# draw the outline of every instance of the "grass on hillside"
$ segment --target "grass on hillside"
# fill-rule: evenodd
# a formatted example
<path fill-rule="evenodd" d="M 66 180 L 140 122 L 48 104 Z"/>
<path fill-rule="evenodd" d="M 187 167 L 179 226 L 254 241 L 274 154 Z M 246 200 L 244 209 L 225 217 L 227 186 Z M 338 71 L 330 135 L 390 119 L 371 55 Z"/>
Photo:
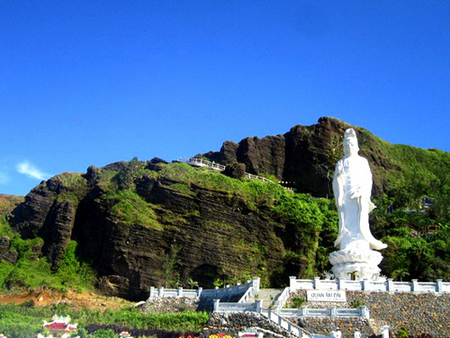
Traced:
<path fill-rule="evenodd" d="M 200 332 L 209 318 L 209 314 L 202 312 L 191 312 L 167 314 L 142 314 L 139 309 L 133 308 L 126 308 L 119 310 L 105 310 L 105 311 L 82 309 L 75 309 L 66 304 L 61 304 L 43 307 L 35 307 L 28 303 L 20 305 L 9 304 L 5 305 L 0 304 L 0 333 L 6 334 L 8 337 L 25 338 L 34 336 L 39 332 L 43 332 L 43 320 L 50 322 L 53 315 L 64 316 L 70 316 L 72 323 L 78 323 L 78 328 L 83 329 L 89 326 L 109 325 L 113 325 L 135 329 L 159 329 L 159 330 L 184 332 L 191 331 Z"/>

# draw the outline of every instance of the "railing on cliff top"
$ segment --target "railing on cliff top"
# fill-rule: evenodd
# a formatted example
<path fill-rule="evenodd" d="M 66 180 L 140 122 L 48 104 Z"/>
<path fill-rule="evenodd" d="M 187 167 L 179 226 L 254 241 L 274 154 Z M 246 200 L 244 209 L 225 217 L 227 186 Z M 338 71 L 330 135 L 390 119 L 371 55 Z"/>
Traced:
<path fill-rule="evenodd" d="M 419 282 L 416 278 L 409 282 L 396 282 L 389 278 L 385 281 L 375 281 L 363 280 L 355 281 L 339 279 L 333 280 L 321 280 L 318 276 L 313 280 L 297 279 L 294 277 L 290 277 L 290 291 L 319 289 L 322 290 L 338 290 L 361 291 L 378 291 L 391 292 L 395 291 L 402 292 L 450 292 L 450 283 L 445 282 L 441 279 L 437 279 L 436 282 Z"/>
<path fill-rule="evenodd" d="M 203 167 L 208 167 L 217 170 L 221 170 L 221 171 L 225 170 L 226 166 L 213 162 L 202 159 L 196 158 L 191 158 L 186 162 L 189 164 L 194 166 Z M 256 179 L 265 182 L 276 183 L 266 178 L 248 173 L 245 173 L 244 177 L 251 179 Z"/>

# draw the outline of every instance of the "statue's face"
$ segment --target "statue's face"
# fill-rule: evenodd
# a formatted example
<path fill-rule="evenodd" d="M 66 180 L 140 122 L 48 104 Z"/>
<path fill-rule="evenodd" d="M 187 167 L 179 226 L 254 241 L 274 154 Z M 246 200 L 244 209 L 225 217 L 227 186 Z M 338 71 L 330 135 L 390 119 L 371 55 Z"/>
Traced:
<path fill-rule="evenodd" d="M 358 153 L 359 148 L 358 146 L 357 139 L 353 137 L 349 137 L 345 139 L 344 144 L 344 152 L 346 156 L 350 156 Z"/>

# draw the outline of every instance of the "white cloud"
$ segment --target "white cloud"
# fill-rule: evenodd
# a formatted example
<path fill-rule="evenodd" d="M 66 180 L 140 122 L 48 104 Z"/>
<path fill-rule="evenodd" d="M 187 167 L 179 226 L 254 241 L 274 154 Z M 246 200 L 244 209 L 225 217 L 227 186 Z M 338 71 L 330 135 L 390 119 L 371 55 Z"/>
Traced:
<path fill-rule="evenodd" d="M 41 180 L 46 180 L 50 175 L 41 171 L 35 166 L 27 161 L 22 161 L 21 163 L 17 164 L 16 168 L 19 173 L 24 174 L 32 178 L 38 179 Z"/>
<path fill-rule="evenodd" d="M 10 179 L 9 175 L 8 174 L 4 172 L 0 172 L 0 183 L 1 185 L 9 183 Z"/>

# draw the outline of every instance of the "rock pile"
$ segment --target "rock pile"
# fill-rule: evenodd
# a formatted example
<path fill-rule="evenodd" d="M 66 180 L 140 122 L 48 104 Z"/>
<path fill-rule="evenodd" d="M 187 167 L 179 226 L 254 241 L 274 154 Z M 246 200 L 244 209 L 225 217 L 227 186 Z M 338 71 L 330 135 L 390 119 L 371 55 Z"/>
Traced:
<path fill-rule="evenodd" d="M 155 297 L 148 300 L 140 306 L 142 312 L 146 314 L 149 313 L 177 313 L 191 311 L 196 311 L 198 304 L 199 300 L 197 298 L 179 297 Z"/>

